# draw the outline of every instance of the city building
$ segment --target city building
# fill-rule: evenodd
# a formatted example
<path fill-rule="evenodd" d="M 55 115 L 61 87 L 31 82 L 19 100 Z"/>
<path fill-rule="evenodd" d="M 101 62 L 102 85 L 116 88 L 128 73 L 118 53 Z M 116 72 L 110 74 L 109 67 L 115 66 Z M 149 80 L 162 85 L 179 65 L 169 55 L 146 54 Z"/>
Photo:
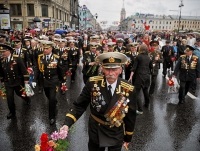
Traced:
<path fill-rule="evenodd" d="M 135 31 L 147 31 L 145 30 L 152 31 L 195 31 L 200 31 L 200 16 L 182 16 L 179 18 L 181 16 L 170 15 L 167 16 L 163 15 L 145 14 L 141 14 L 137 13 L 134 15 L 130 16 L 125 19 L 120 23 L 119 27 L 121 31 L 126 31 L 130 32 Z M 179 25 L 179 21 L 180 19 L 180 23 Z"/>
<path fill-rule="evenodd" d="M 0 6 L 5 5 L 10 11 L 11 24 L 11 28 L 14 29 L 20 30 L 28 27 L 32 27 L 39 26 L 39 28 L 45 28 L 50 29 L 63 28 L 63 26 L 68 27 L 69 27 L 73 24 L 77 24 L 77 22 L 74 18 L 74 16 L 76 16 L 77 11 L 78 13 L 78 8 L 79 7 L 75 7 L 76 4 L 78 6 L 78 0 L 5 0 L 0 0 Z M 73 13 L 72 11 L 71 13 L 72 9 L 71 7 L 72 3 L 74 8 L 77 8 L 77 10 L 73 9 Z M 33 19 L 37 19 L 35 21 L 40 21 L 42 22 L 36 24 Z"/>
<path fill-rule="evenodd" d="M 123 6 L 121 10 L 120 18 L 120 22 L 122 22 L 126 17 L 126 13 L 124 4 L 124 0 L 123 1 Z"/>
<path fill-rule="evenodd" d="M 89 8 L 86 7 L 86 5 L 82 5 L 84 6 L 79 7 L 79 27 L 80 29 L 84 29 L 84 30 L 86 29 L 95 30 L 99 31 L 97 30 L 101 30 L 100 24 L 97 21 L 98 15 L 96 14 L 93 15 L 89 9 Z"/>

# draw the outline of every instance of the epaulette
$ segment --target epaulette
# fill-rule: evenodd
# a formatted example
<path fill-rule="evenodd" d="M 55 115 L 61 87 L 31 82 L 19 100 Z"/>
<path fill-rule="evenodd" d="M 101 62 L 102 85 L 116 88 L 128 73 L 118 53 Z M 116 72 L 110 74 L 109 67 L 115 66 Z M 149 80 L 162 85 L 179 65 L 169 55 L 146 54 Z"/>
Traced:
<path fill-rule="evenodd" d="M 90 53 L 90 51 L 85 51 L 85 53 Z"/>
<path fill-rule="evenodd" d="M 127 54 L 131 54 L 129 50 L 128 52 L 124 52 Z"/>
<path fill-rule="evenodd" d="M 17 55 L 13 55 L 14 58 L 20 57 Z"/>
<path fill-rule="evenodd" d="M 55 54 L 53 54 L 54 57 L 58 59 L 60 58 L 60 56 Z"/>
<path fill-rule="evenodd" d="M 22 48 L 22 50 L 28 50 L 26 48 Z"/>
<path fill-rule="evenodd" d="M 133 91 L 134 90 L 134 86 L 130 84 L 123 81 L 121 81 L 121 84 L 120 84 L 122 88 L 124 88 L 128 90 L 129 91 Z"/>
<path fill-rule="evenodd" d="M 76 46 L 75 49 L 78 49 Z"/>
<path fill-rule="evenodd" d="M 186 57 L 186 55 L 182 55 L 179 57 L 184 58 Z"/>
<path fill-rule="evenodd" d="M 40 57 L 44 55 L 45 54 L 39 54 L 38 57 Z"/>
<path fill-rule="evenodd" d="M 102 76 L 92 76 L 94 77 L 90 77 L 89 80 L 91 82 L 95 82 L 96 85 L 100 80 L 101 82 L 101 86 L 104 87 L 105 87 L 104 77 Z"/>
<path fill-rule="evenodd" d="M 125 48 L 127 47 L 123 46 L 121 47 Z"/>
<path fill-rule="evenodd" d="M 198 59 L 198 56 L 194 55 L 191 57 L 194 58 Z"/>

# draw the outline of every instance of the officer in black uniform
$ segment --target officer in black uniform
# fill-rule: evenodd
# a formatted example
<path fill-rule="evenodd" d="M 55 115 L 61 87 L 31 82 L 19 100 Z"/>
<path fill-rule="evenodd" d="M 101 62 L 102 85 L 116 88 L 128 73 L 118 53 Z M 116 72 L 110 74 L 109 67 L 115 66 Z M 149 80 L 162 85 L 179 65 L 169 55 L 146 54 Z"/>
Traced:
<path fill-rule="evenodd" d="M 152 52 L 149 53 L 149 56 L 152 62 L 153 67 L 151 71 L 151 82 L 149 91 L 149 95 L 151 96 L 153 95 L 156 83 L 158 72 L 160 68 L 160 63 L 162 63 L 162 55 L 159 51 L 159 42 L 157 41 L 151 41 L 150 44 Z"/>
<path fill-rule="evenodd" d="M 172 74 L 176 77 L 179 72 L 180 87 L 179 90 L 179 97 L 178 95 L 179 100 L 179 104 L 183 104 L 185 101 L 185 95 L 188 93 L 189 89 L 193 83 L 193 81 L 200 78 L 200 64 L 198 60 L 199 59 L 197 56 L 193 55 L 194 48 L 188 45 L 186 46 L 185 55 L 181 55 L 175 67 L 174 74 Z"/>
<path fill-rule="evenodd" d="M 167 69 L 170 68 L 171 68 L 171 71 L 173 71 L 173 60 L 172 62 L 171 58 L 174 57 L 174 53 L 173 48 L 174 47 L 170 46 L 170 42 L 168 39 L 166 42 L 166 45 L 163 46 L 161 52 L 162 52 L 163 62 L 163 77 L 165 78 L 167 73 Z"/>
<path fill-rule="evenodd" d="M 82 69 L 83 76 L 83 80 L 85 84 L 86 84 L 86 83 L 90 77 L 95 76 L 99 75 L 98 74 L 98 70 L 99 66 L 95 61 L 96 53 L 96 49 L 98 46 L 99 45 L 95 42 L 91 42 L 90 45 L 90 51 L 86 51 L 84 55 L 83 56 L 83 71 Z"/>
<path fill-rule="evenodd" d="M 14 41 L 14 50 L 13 54 L 18 56 L 18 57 L 22 58 L 23 61 L 27 69 L 27 67 L 29 67 L 31 60 L 30 62 L 29 53 L 27 50 L 27 49 L 22 47 L 22 43 L 21 40 L 17 39 L 15 40 Z"/>
<path fill-rule="evenodd" d="M 73 106 L 69 113 L 66 114 L 66 118 L 65 125 L 61 129 L 65 130 L 77 121 L 80 117 L 86 110 L 89 104 L 90 105 L 91 115 L 90 113 L 88 128 L 89 137 L 88 150 L 91 151 L 99 150 L 104 151 L 107 146 L 109 151 L 121 151 L 122 145 L 127 147 L 129 142 L 130 142 L 133 134 L 136 118 L 136 102 L 135 97 L 134 88 L 131 84 L 124 80 L 118 77 L 122 71 L 121 65 L 127 61 L 127 57 L 123 54 L 118 52 L 107 52 L 109 53 L 100 54 L 95 60 L 102 64 L 102 69 L 105 76 L 98 76 L 90 77 L 89 81 L 86 84 L 77 100 L 73 104 Z"/>
<path fill-rule="evenodd" d="M 69 68 L 71 68 L 72 75 L 71 76 L 71 82 L 74 82 L 75 80 L 77 66 L 79 65 L 80 53 L 79 49 L 76 47 L 75 46 L 75 42 L 77 41 L 73 40 L 69 40 L 69 49 L 70 47 L 68 55 L 69 57 Z"/>
<path fill-rule="evenodd" d="M 44 53 L 38 56 L 38 70 L 37 74 L 40 74 L 40 76 L 35 76 L 41 78 L 40 80 L 42 81 L 45 94 L 49 101 L 49 117 L 50 123 L 52 126 L 55 122 L 56 114 L 56 105 L 57 101 L 56 96 L 57 88 L 59 85 L 61 80 L 64 83 L 66 81 L 66 77 L 64 72 L 66 67 L 65 65 L 65 61 L 62 59 L 57 55 L 52 53 L 53 46 L 53 42 L 44 40 L 42 41 L 43 45 L 43 51 Z"/>
<path fill-rule="evenodd" d="M 117 46 L 114 47 L 114 51 L 124 53 L 127 51 L 125 46 L 123 46 L 124 40 L 121 38 L 117 38 L 116 41 Z"/>
<path fill-rule="evenodd" d="M 130 75 L 132 67 L 133 67 L 134 61 L 136 57 L 138 54 L 137 49 L 138 43 L 131 43 L 129 44 L 130 48 L 130 51 L 129 51 L 125 53 L 128 58 L 128 60 L 125 66 L 125 79 L 128 80 L 129 80 Z"/>
<path fill-rule="evenodd" d="M 10 113 L 7 115 L 7 119 L 10 119 L 15 118 L 16 114 L 15 108 L 14 97 L 14 92 L 20 97 L 24 100 L 25 100 L 27 104 L 30 104 L 30 98 L 26 96 L 23 97 L 22 94 L 23 91 L 22 90 L 25 84 L 27 84 L 29 80 L 29 76 L 25 66 L 21 58 L 16 55 L 13 55 L 13 50 L 14 49 L 9 46 L 4 44 L 0 44 L 0 52 L 2 53 L 2 57 L 0 63 L 0 78 L 2 82 L 4 82 L 5 87 L 6 91 L 7 102 Z"/>

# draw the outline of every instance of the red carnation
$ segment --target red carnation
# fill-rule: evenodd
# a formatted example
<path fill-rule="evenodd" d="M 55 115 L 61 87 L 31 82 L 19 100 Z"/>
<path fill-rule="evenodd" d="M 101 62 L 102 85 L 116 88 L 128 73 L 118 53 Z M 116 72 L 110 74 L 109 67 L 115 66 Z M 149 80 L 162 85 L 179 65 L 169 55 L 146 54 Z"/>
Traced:
<path fill-rule="evenodd" d="M 43 132 L 40 139 L 42 143 L 44 142 L 48 142 L 48 134 L 44 133 Z"/>

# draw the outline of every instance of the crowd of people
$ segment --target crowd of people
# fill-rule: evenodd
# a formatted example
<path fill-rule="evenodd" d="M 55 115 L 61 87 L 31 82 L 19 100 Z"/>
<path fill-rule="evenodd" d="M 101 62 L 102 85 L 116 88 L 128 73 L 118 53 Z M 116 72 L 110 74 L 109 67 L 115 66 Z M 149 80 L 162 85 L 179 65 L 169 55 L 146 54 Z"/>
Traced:
<path fill-rule="evenodd" d="M 91 151 L 98 149 L 103 150 L 108 147 L 109 151 L 116 150 L 121 150 L 122 145 L 127 147 L 133 134 L 136 117 L 136 114 L 143 114 L 143 107 L 148 108 L 150 103 L 150 98 L 154 94 L 157 78 L 161 65 L 163 65 L 162 75 L 164 79 L 167 76 L 179 77 L 180 82 L 179 97 L 179 104 L 185 103 L 185 95 L 189 93 L 195 96 L 198 78 L 200 78 L 200 39 L 191 34 L 179 34 L 143 33 L 125 34 L 113 32 L 71 31 L 67 33 L 58 34 L 53 31 L 41 32 L 31 32 L 27 30 L 23 32 L 2 32 L 0 35 L 0 50 L 1 54 L 0 71 L 1 84 L 5 86 L 9 112 L 6 119 L 11 119 L 16 118 L 16 112 L 14 100 L 14 92 L 24 100 L 29 106 L 32 99 L 23 93 L 28 83 L 33 89 L 37 84 L 38 88 L 38 93 L 44 92 L 49 102 L 49 120 L 51 125 L 55 124 L 56 120 L 56 105 L 57 101 L 56 94 L 59 90 L 64 96 L 67 89 L 66 80 L 70 74 L 72 84 L 76 79 L 76 71 L 81 61 L 82 63 L 83 80 L 85 85 L 78 99 L 74 102 L 71 110 L 66 116 L 65 126 L 61 129 L 68 129 L 84 112 L 89 104 L 91 112 L 89 123 L 89 142 L 88 146 Z M 142 89 L 144 96 L 144 106 L 139 95 Z"/>

